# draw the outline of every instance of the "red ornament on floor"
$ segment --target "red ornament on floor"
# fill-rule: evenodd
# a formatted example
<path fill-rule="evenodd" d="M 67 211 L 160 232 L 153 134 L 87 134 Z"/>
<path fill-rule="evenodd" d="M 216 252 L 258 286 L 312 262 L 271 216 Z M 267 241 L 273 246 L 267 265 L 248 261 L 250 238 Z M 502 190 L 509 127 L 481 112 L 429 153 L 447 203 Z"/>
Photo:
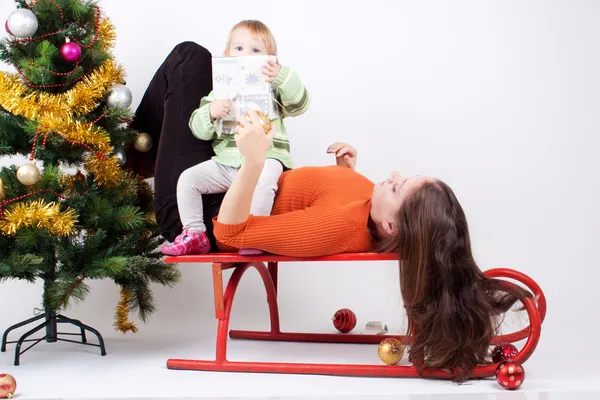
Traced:
<path fill-rule="evenodd" d="M 12 375 L 0 373 L 0 398 L 6 398 L 10 399 L 13 398 L 17 386 L 15 378 Z"/>
<path fill-rule="evenodd" d="M 518 349 L 513 345 L 509 343 L 502 343 L 494 347 L 491 354 L 493 363 L 497 363 L 509 360 L 515 357 L 518 353 Z"/>
<path fill-rule="evenodd" d="M 519 388 L 522 384 L 524 380 L 525 376 L 525 372 L 521 364 L 513 361 L 505 361 L 500 364 L 496 370 L 496 379 L 499 384 L 504 388 L 508 390 L 514 390 Z"/>
<path fill-rule="evenodd" d="M 356 325 L 357 321 L 356 315 L 349 309 L 345 308 L 337 311 L 332 318 L 334 327 L 339 331 L 343 333 L 347 333 L 351 331 Z"/>

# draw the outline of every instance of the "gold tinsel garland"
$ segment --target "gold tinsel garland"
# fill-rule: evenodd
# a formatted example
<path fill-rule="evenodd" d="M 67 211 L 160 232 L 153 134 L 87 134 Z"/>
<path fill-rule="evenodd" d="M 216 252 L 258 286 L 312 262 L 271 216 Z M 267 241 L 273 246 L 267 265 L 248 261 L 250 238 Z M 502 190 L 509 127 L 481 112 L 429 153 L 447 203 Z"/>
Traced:
<path fill-rule="evenodd" d="M 154 211 L 150 211 L 145 214 L 145 221 L 151 224 L 155 224 L 156 222 L 156 218 L 155 213 Z"/>
<path fill-rule="evenodd" d="M 129 290 L 123 287 L 120 292 L 120 300 L 116 308 L 115 313 L 115 321 L 114 326 L 116 329 L 124 334 L 130 331 L 134 333 L 137 333 L 137 328 L 133 322 L 128 321 L 129 309 L 129 302 L 131 298 L 131 294 Z"/>
<path fill-rule="evenodd" d="M 82 171 L 77 171 L 77 174 L 73 175 L 67 175 L 69 174 L 62 175 L 59 179 L 59 184 L 63 191 L 62 192 L 63 196 L 72 197 L 78 194 L 77 185 L 78 182 L 85 185 L 85 180 L 86 180 L 85 176 L 80 172 Z"/>
<path fill-rule="evenodd" d="M 113 149 L 110 145 L 110 139 L 108 133 L 101 128 L 96 126 L 76 121 L 70 118 L 62 118 L 50 114 L 42 117 L 38 120 L 39 124 L 39 131 L 42 136 L 47 133 L 57 132 L 71 141 L 84 143 L 90 146 L 96 151 L 103 154 L 109 153 Z"/>
<path fill-rule="evenodd" d="M 4 72 L 0 73 L 0 106 L 9 112 L 30 119 L 38 121 L 43 115 L 52 114 L 63 119 L 69 118 L 75 114 L 87 114 L 96 108 L 98 101 L 102 99 L 113 84 L 124 82 L 122 67 L 110 59 L 103 64 L 95 71 L 83 78 L 68 91 L 64 93 L 52 94 L 32 89 L 23 84 L 18 76 Z"/>
<path fill-rule="evenodd" d="M 109 21 L 107 18 L 101 20 L 99 30 L 99 36 L 101 39 L 101 49 L 108 52 L 113 48 L 116 40 L 116 33 L 113 25 Z"/>
<path fill-rule="evenodd" d="M 0 231 L 5 235 L 14 235 L 20 229 L 26 227 L 34 227 L 40 229 L 47 229 L 51 235 L 67 236 L 75 232 L 75 223 L 77 219 L 77 215 L 75 211 L 69 208 L 61 213 L 60 208 L 60 204 L 52 202 L 47 203 L 42 200 L 37 200 L 24 203 L 16 203 L 4 212 L 3 217 L 0 221 Z"/>
<path fill-rule="evenodd" d="M 94 181 L 100 186 L 105 185 L 108 187 L 112 187 L 119 183 L 122 172 L 119 167 L 117 157 L 101 158 L 94 155 L 86 160 L 84 163 L 86 170 L 94 175 Z"/>

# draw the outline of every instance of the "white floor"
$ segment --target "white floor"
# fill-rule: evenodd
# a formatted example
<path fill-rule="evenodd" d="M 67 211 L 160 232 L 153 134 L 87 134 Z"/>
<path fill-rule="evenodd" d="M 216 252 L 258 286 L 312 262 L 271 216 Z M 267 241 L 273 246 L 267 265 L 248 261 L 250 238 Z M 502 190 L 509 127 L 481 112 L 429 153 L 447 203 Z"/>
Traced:
<path fill-rule="evenodd" d="M 553 350 L 554 346 L 548 343 L 542 343 L 532 358 L 525 364 L 526 380 L 521 390 L 512 392 L 501 389 L 493 379 L 469 382 L 459 386 L 446 381 L 435 381 L 419 379 L 365 378 L 356 379 L 344 377 L 183 371 L 167 370 L 165 364 L 167 358 L 213 358 L 214 341 L 213 325 L 200 332 L 176 335 L 177 327 L 167 327 L 161 335 L 143 330 L 135 335 L 122 336 L 114 332 L 105 332 L 108 355 L 102 358 L 95 347 L 82 347 L 68 343 L 41 343 L 24 354 L 19 367 L 13 366 L 14 345 L 9 345 L 7 353 L 0 353 L 0 371 L 14 375 L 18 383 L 17 399 L 150 399 L 261 398 L 280 399 L 295 398 L 392 399 L 396 400 L 507 399 L 545 400 L 600 399 L 600 370 L 589 357 L 581 357 L 581 362 L 567 362 Z M 277 343 L 229 340 L 229 360 L 253 360 L 366 363 L 378 363 L 375 345 L 337 345 Z"/>

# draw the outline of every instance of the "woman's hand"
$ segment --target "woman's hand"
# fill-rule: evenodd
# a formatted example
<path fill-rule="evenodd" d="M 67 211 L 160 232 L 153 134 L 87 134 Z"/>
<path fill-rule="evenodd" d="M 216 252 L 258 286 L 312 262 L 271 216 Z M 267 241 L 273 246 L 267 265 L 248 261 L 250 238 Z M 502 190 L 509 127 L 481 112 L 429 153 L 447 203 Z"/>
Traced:
<path fill-rule="evenodd" d="M 350 168 L 354 170 L 356 166 L 357 158 L 357 150 L 352 146 L 348 144 L 340 142 L 337 142 L 328 147 L 327 153 L 331 154 L 335 154 L 336 160 L 336 164 L 339 166 L 344 166 Z"/>
<path fill-rule="evenodd" d="M 255 111 L 248 111 L 245 115 L 238 119 L 238 124 L 236 128 L 235 139 L 238 148 L 243 158 L 242 164 L 231 185 L 224 197 L 218 214 L 217 221 L 224 224 L 240 224 L 247 220 L 249 215 L 253 196 L 264 165 L 266 154 L 274 136 L 274 128 L 266 134 L 260 123 L 258 115 Z M 246 115 L 250 117 L 250 121 L 246 120 Z"/>
<path fill-rule="evenodd" d="M 281 69 L 281 65 L 277 61 L 269 60 L 267 64 L 264 66 L 262 71 L 264 75 L 268 77 L 264 80 L 267 82 L 273 82 L 279 73 Z"/>
<path fill-rule="evenodd" d="M 272 129 L 266 134 L 261 124 L 257 112 L 250 109 L 246 114 L 238 118 L 236 128 L 235 141 L 243 159 L 243 163 L 251 163 L 254 165 L 263 165 L 268 150 L 272 142 L 275 131 Z M 251 117 L 249 122 L 246 116 Z"/>

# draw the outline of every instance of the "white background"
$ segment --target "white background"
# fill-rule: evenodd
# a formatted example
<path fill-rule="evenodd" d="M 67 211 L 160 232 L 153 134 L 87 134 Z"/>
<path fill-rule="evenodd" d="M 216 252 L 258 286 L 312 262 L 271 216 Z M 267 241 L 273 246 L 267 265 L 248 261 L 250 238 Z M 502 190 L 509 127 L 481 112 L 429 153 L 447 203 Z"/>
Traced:
<path fill-rule="evenodd" d="M 600 23 L 600 2 L 590 1 L 379 1 L 211 1 L 105 0 L 100 3 L 116 27 L 118 36 L 114 54 L 127 70 L 127 83 L 133 92 L 135 109 L 155 70 L 175 45 L 188 39 L 203 45 L 216 55 L 222 54 L 230 27 L 243 18 L 261 19 L 272 29 L 280 50 L 280 61 L 295 68 L 314 98 L 306 115 L 286 120 L 296 166 L 329 164 L 334 161 L 324 151 L 334 141 L 347 141 L 359 149 L 358 170 L 376 182 L 385 179 L 394 168 L 405 174 L 431 175 L 443 179 L 454 189 L 468 216 L 475 255 L 482 269 L 505 267 L 525 272 L 541 285 L 548 299 L 548 312 L 539 346 L 529 364 L 544 369 L 543 354 L 551 354 L 570 365 L 592 365 L 597 341 L 600 267 L 597 256 L 600 222 L 600 163 L 595 156 L 600 148 Z M 282 324 L 284 329 L 331 330 L 330 315 L 343 306 L 357 312 L 360 332 L 368 320 L 382 320 L 396 333 L 405 326 L 399 293 L 397 268 L 394 263 L 362 264 L 323 264 L 282 264 L 280 274 Z M 166 339 L 160 344 L 168 352 L 170 340 L 177 341 L 177 335 L 204 327 L 208 336 L 201 337 L 208 349 L 212 345 L 214 322 L 210 265 L 180 265 L 184 281 L 172 289 L 155 287 L 157 310 L 147 325 L 139 323 L 140 333 L 123 337 L 111 327 L 119 290 L 110 281 L 91 282 L 92 290 L 87 300 L 65 312 L 101 330 L 110 346 L 126 348 L 155 335 Z M 41 286 L 10 281 L 0 284 L 0 330 L 29 316 L 41 300 Z M 234 306 L 234 328 L 266 325 L 266 302 L 256 274 L 246 275 Z M 44 357 L 37 367 L 51 365 L 52 345 L 41 344 L 24 358 L 43 351 Z M 1 0 L 0 19 L 2 23 L 15 6 L 7 0 Z M 0 356 L 0 369 L 12 368 L 10 353 Z M 83 360 L 98 357 L 87 353 Z"/>

